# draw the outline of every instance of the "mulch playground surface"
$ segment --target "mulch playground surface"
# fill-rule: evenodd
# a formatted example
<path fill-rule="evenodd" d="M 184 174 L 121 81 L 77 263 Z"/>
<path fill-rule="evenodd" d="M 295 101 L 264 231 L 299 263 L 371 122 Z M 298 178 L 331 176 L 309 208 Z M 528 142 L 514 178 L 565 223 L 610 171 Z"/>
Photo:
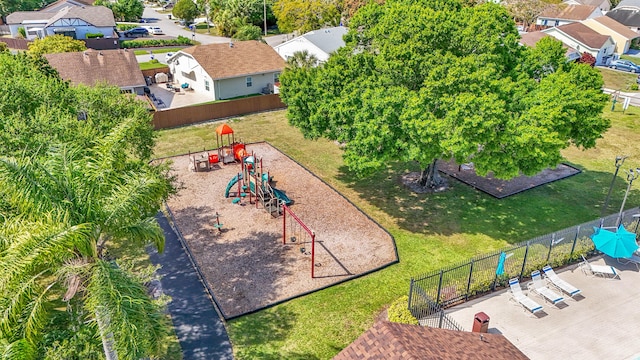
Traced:
<path fill-rule="evenodd" d="M 192 253 L 198 266 L 222 311 L 225 318 L 237 317 L 382 268 L 398 261 L 395 243 L 393 237 L 332 188 L 294 161 L 267 143 L 247 144 L 247 151 L 262 159 L 264 169 L 273 179 L 273 185 L 294 201 L 289 208 L 316 234 L 315 263 L 311 264 L 311 249 L 310 236 L 287 215 L 286 235 L 287 245 L 283 244 L 283 217 L 274 218 L 261 207 L 249 203 L 248 197 L 236 205 L 232 202 L 237 186 L 232 187 L 230 198 L 224 198 L 225 190 L 231 179 L 242 171 L 239 163 L 216 166 L 213 170 L 198 172 L 190 170 L 188 155 L 165 159 L 172 162 L 172 173 L 177 176 L 180 187 L 178 194 L 167 202 L 177 227 Z M 216 229 L 216 212 L 223 227 L 221 232 Z M 315 278 L 311 277 L 311 266 L 314 266 Z"/>

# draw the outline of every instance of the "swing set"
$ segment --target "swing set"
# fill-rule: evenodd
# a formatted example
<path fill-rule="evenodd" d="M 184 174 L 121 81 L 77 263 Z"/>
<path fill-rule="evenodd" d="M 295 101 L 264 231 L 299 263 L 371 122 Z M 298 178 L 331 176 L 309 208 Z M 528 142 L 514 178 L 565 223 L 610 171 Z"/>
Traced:
<path fill-rule="evenodd" d="M 292 244 L 298 244 L 300 251 L 302 254 L 311 256 L 311 279 L 315 278 L 315 232 L 305 225 L 303 221 L 299 217 L 295 215 L 287 205 L 283 203 L 282 207 L 283 211 L 282 213 L 283 217 L 283 245 Z M 287 222 L 287 218 L 291 218 L 289 222 Z M 310 245 L 310 249 L 306 248 Z"/>

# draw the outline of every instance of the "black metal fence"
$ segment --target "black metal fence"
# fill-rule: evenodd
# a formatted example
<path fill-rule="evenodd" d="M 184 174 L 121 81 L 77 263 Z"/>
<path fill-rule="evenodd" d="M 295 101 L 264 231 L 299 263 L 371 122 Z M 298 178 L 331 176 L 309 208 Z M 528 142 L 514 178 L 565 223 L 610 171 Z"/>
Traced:
<path fill-rule="evenodd" d="M 411 279 L 409 294 L 409 309 L 422 325 L 454 329 L 460 327 L 444 315 L 443 309 L 481 294 L 490 292 L 506 286 L 510 278 L 529 278 L 532 271 L 541 269 L 547 264 L 553 267 L 559 267 L 573 263 L 580 259 L 582 255 L 589 255 L 596 252 L 592 241 L 589 236 L 593 234 L 595 227 L 614 228 L 619 214 L 613 214 L 606 217 L 529 240 L 492 253 L 474 257 L 470 261 L 445 268 L 438 271 Z M 623 212 L 621 222 L 630 231 L 636 232 L 638 227 L 638 218 L 633 215 L 640 214 L 640 207 Z M 506 256 L 504 263 L 504 272 L 500 275 L 495 275 L 500 256 L 504 252 Z"/>

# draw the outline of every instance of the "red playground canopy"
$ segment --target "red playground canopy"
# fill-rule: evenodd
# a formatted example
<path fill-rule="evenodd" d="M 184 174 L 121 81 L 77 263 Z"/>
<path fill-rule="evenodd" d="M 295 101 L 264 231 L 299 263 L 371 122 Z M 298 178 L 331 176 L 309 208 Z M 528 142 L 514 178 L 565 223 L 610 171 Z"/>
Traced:
<path fill-rule="evenodd" d="M 229 125 L 225 124 L 222 124 L 216 128 L 216 133 L 221 136 L 223 135 L 232 134 L 233 134 L 234 131 L 233 130 Z"/>

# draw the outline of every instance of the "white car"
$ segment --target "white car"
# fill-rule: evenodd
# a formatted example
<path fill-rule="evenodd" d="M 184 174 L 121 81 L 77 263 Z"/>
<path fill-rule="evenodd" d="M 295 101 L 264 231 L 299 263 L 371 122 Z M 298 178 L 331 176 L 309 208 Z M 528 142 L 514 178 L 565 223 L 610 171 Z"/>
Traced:
<path fill-rule="evenodd" d="M 144 28 L 148 30 L 150 35 L 162 35 L 164 34 L 163 30 L 159 27 L 155 26 L 144 26 Z"/>

